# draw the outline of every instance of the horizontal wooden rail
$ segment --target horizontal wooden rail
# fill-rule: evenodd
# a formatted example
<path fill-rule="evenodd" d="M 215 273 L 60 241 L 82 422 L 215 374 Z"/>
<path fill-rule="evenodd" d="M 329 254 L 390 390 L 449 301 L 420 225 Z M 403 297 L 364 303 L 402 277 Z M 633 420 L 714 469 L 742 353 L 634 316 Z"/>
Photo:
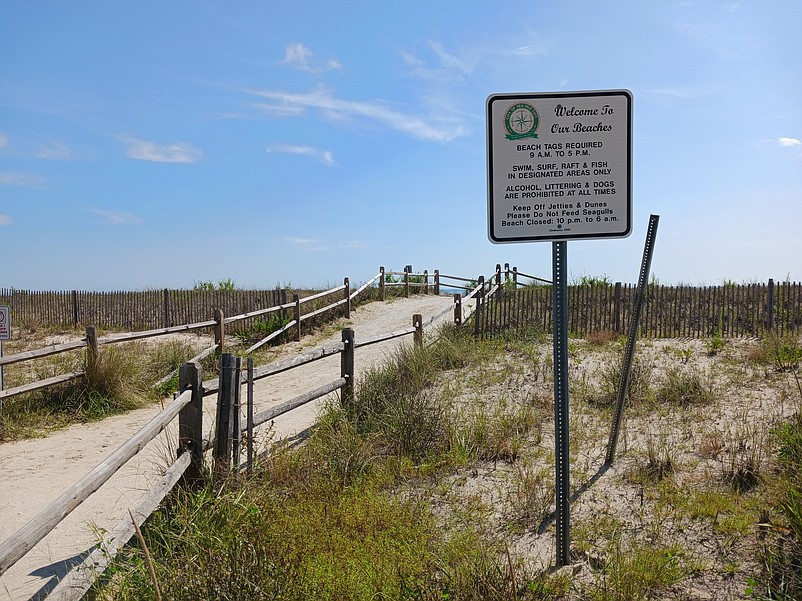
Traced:
<path fill-rule="evenodd" d="M 80 564 L 71 570 L 56 586 L 46 598 L 50 601 L 79 601 L 92 586 L 98 577 L 104 572 L 113 561 L 119 551 L 135 534 L 135 527 L 129 516 L 121 520 L 113 530 L 105 534 L 97 548 Z M 137 525 L 141 526 L 150 515 L 154 512 L 165 497 L 175 485 L 190 465 L 192 457 L 191 453 L 182 453 L 168 469 L 162 478 L 154 484 L 131 512 L 136 520 Z"/>
<path fill-rule="evenodd" d="M 346 286 L 342 285 L 301 299 L 299 299 L 299 304 L 303 304 L 310 301 L 344 290 Z"/>
<path fill-rule="evenodd" d="M 443 316 L 447 314 L 453 314 L 454 310 L 453 306 L 449 306 L 447 307 L 431 317 L 422 324 L 424 330 L 433 324 L 439 319 Z"/>
<path fill-rule="evenodd" d="M 233 322 L 251 318 L 282 310 L 290 309 L 294 307 L 294 303 L 284 303 L 286 304 L 277 305 L 267 308 L 238 315 L 224 318 L 223 323 L 228 324 Z"/>
<path fill-rule="evenodd" d="M 380 272 L 370 280 L 361 286 L 361 287 L 351 294 L 349 298 L 352 300 L 359 294 L 374 283 L 376 281 L 381 278 L 382 274 Z"/>
<path fill-rule="evenodd" d="M 106 482 L 128 461 L 140 451 L 168 425 L 191 400 L 191 390 L 187 390 L 180 395 L 162 411 L 99 465 L 66 491 L 31 520 L 0 545 L 0 576 L 4 573 L 49 533 L 70 513 Z"/>
<path fill-rule="evenodd" d="M 320 347 L 308 353 L 285 360 L 270 364 L 254 369 L 254 380 L 277 374 L 324 358 L 329 356 L 336 355 L 342 352 L 343 346 L 341 342 L 327 347 Z"/>
<path fill-rule="evenodd" d="M 500 286 L 497 284 L 496 283 L 486 294 L 487 297 L 491 296 L 498 290 Z"/>
<path fill-rule="evenodd" d="M 327 347 L 320 347 L 308 353 L 285 360 L 273 363 L 254 369 L 254 380 L 277 374 L 326 357 L 338 354 L 342 351 L 342 343 Z M 219 379 L 212 379 L 203 382 L 204 396 L 208 396 L 218 392 L 219 388 Z"/>
<path fill-rule="evenodd" d="M 40 357 L 48 356 L 68 351 L 85 347 L 86 343 L 85 339 L 49 346 L 34 350 L 17 353 L 0 357 L 0 366 L 12 364 Z"/>
<path fill-rule="evenodd" d="M 296 320 L 293 319 L 279 329 L 273 332 L 250 347 L 244 351 L 246 355 L 251 353 L 265 344 L 270 341 L 274 339 L 280 335 L 284 332 L 297 324 Z"/>
<path fill-rule="evenodd" d="M 102 337 L 98 337 L 97 344 L 108 344 L 141 339 L 198 329 L 215 326 L 217 322 L 214 320 L 182 325 L 159 329 L 137 332 L 107 335 Z"/>
<path fill-rule="evenodd" d="M 479 291 L 483 289 L 484 285 L 484 283 L 480 283 L 470 292 L 465 296 L 463 300 L 467 300 L 475 296 Z"/>
<path fill-rule="evenodd" d="M 519 277 L 521 276 L 538 281 L 549 284 L 552 284 L 552 281 L 535 276 L 529 275 L 519 271 L 515 272 L 513 273 L 517 273 Z"/>
<path fill-rule="evenodd" d="M 301 321 L 308 319 L 332 309 L 349 301 L 346 299 L 341 299 L 341 300 L 301 316 Z"/>
<path fill-rule="evenodd" d="M 422 282 L 409 282 L 408 284 L 404 282 L 399 282 L 395 283 L 385 283 L 385 287 L 403 287 L 407 285 L 410 287 L 421 287 L 429 286 L 433 285 Z"/>
<path fill-rule="evenodd" d="M 52 377 L 47 379 L 16 387 L 0 391 L 0 399 L 15 396 L 57 384 L 80 378 L 84 375 L 84 371 L 79 371 Z"/>
<path fill-rule="evenodd" d="M 389 340 L 414 333 L 416 330 L 415 326 L 401 330 L 398 330 L 359 342 L 354 342 L 354 347 L 355 349 Z"/>
<path fill-rule="evenodd" d="M 218 348 L 217 343 L 207 348 L 202 351 L 197 355 L 185 362 L 190 363 L 199 362 L 213 352 Z M 155 388 L 164 384 L 170 380 L 178 371 L 178 369 L 175 369 L 164 377 L 162 378 L 154 384 L 153 384 L 152 388 Z"/>
<path fill-rule="evenodd" d="M 442 279 L 446 278 L 465 282 L 472 282 L 476 281 L 475 278 L 466 278 L 455 276 L 440 274 L 441 284 L 442 286 Z M 445 286 L 452 287 L 448 285 L 447 285 Z"/>
<path fill-rule="evenodd" d="M 347 381 L 344 377 L 339 379 L 296 397 L 278 405 L 261 412 L 254 416 L 253 421 L 253 426 L 255 427 L 319 398 L 324 396 L 341 388 L 346 385 Z M 243 429 L 243 433 L 247 431 L 247 429 Z"/>

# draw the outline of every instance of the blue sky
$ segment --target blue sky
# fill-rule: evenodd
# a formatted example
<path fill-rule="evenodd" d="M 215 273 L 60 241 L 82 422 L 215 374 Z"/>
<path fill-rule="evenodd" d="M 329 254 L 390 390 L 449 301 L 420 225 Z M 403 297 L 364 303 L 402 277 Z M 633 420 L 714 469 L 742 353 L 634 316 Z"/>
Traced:
<path fill-rule="evenodd" d="M 232 278 L 241 287 L 271 287 L 279 283 L 314 286 L 369 279 L 383 265 L 473 276 L 505 261 L 535 275 L 551 276 L 551 245 L 547 242 L 495 246 L 488 241 L 485 100 L 496 93 L 629 89 L 633 95 L 633 234 L 627 239 L 568 242 L 568 268 L 573 277 L 600 275 L 627 282 L 636 282 L 649 214 L 661 215 L 652 272 L 664 284 L 802 278 L 802 4 L 798 1 L 566 2 L 234 2 L 80 2 L 0 2 L 0 287 L 103 290 L 191 287 L 195 281 Z"/>

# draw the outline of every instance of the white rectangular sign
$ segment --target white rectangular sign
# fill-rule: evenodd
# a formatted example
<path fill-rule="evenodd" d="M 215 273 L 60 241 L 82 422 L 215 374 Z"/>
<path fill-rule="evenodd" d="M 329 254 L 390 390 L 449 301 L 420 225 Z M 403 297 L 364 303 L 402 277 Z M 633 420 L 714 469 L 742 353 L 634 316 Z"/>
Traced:
<path fill-rule="evenodd" d="M 495 243 L 626 237 L 631 231 L 632 94 L 627 90 L 508 94 L 493 94 L 487 100 L 488 170 L 488 238 Z"/>
<path fill-rule="evenodd" d="M 9 306 L 0 306 L 0 341 L 9 341 L 11 338 L 10 311 Z"/>

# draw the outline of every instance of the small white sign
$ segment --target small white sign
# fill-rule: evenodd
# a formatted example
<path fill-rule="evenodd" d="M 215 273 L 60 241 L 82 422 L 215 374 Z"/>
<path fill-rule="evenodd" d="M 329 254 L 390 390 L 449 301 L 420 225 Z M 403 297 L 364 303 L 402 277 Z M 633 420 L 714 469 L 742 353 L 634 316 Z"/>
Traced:
<path fill-rule="evenodd" d="M 10 310 L 8 306 L 0 306 L 0 341 L 7 341 L 11 340 Z"/>
<path fill-rule="evenodd" d="M 627 90 L 510 94 L 494 94 L 487 98 L 488 171 L 488 237 L 492 243 L 507 243 L 626 237 L 631 231 L 632 94 Z"/>

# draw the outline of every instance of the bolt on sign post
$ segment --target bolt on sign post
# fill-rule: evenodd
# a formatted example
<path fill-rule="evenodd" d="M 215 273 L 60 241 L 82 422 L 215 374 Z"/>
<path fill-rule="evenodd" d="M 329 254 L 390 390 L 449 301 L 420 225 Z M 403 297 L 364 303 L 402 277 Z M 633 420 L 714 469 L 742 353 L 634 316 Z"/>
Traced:
<path fill-rule="evenodd" d="M 570 92 L 503 94 L 490 95 L 486 103 L 488 158 L 488 237 L 492 243 L 552 242 L 553 260 L 553 318 L 555 422 L 556 558 L 559 567 L 568 565 L 570 540 L 569 509 L 570 484 L 569 469 L 567 309 L 567 240 L 623 238 L 631 233 L 632 95 L 628 90 Z"/>

